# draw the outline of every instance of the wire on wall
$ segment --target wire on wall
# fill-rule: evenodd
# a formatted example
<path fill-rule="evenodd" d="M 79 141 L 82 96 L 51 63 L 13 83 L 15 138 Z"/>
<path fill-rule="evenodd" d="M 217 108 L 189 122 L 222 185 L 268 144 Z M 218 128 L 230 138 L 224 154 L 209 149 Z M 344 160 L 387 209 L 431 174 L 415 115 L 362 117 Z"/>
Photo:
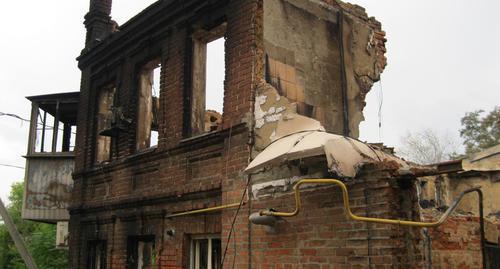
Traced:
<path fill-rule="evenodd" d="M 382 79 L 380 78 L 379 82 L 378 101 L 378 129 L 379 141 L 382 141 L 382 116 L 383 98 L 383 94 Z"/>

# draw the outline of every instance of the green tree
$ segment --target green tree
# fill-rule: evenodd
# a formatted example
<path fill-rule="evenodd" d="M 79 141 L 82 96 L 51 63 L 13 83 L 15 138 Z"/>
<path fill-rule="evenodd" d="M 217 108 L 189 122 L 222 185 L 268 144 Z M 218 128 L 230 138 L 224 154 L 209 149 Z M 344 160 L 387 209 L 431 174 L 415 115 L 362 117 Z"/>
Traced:
<path fill-rule="evenodd" d="M 11 191 L 9 197 L 10 203 L 7 207 L 8 212 L 27 245 L 35 261 L 40 269 L 51 269 L 68 268 L 68 251 L 55 248 L 56 226 L 52 224 L 47 224 L 23 220 L 21 216 L 24 183 L 14 183 L 11 187 Z M 24 269 L 26 268 L 6 228 L 2 223 L 0 226 L 0 268 L 5 269 Z"/>
<path fill-rule="evenodd" d="M 484 110 L 479 110 L 466 113 L 465 115 L 461 120 L 462 128 L 460 131 L 460 135 L 464 140 L 465 154 L 469 156 L 482 150 L 496 145 L 500 143 L 500 106 L 496 106 L 493 110 L 489 112 L 486 116 L 482 117 Z"/>

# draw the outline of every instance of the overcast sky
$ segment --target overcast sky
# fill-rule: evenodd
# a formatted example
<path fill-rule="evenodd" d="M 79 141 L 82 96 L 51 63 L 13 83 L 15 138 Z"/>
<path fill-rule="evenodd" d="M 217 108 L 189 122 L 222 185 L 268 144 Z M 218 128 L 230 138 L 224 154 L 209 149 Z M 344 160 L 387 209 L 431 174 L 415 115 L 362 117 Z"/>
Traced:
<path fill-rule="evenodd" d="M 386 145 L 397 146 L 405 133 L 430 128 L 442 134 L 448 133 L 458 139 L 461 118 L 465 112 L 480 109 L 490 110 L 500 103 L 500 35 L 497 12 L 500 8 L 500 1 L 432 0 L 417 1 L 385 0 L 354 0 L 350 1 L 365 7 L 368 14 L 378 19 L 387 33 L 388 65 L 382 75 L 382 83 L 376 83 L 368 96 L 365 111 L 366 121 L 361 124 L 361 139 L 376 143 L 381 139 Z M 4 1 L 0 10 L 0 88 L 3 94 L 0 100 L 0 112 L 17 114 L 29 119 L 30 105 L 24 96 L 79 90 L 80 73 L 75 60 L 84 45 L 85 30 L 82 17 L 87 13 L 89 0 L 28 0 L 24 1 Z M 26 153 L 27 146 L 28 124 L 12 118 L 0 117 L 0 163 L 24 167 L 25 161 L 21 156 Z M 112 16 L 120 25 L 154 1 L 150 0 L 114 0 Z M 0 196 L 5 202 L 11 183 L 23 180 L 24 174 L 22 169 L 0 166 Z M 378 127 L 378 113 L 381 91 L 383 96 L 381 133 Z"/>

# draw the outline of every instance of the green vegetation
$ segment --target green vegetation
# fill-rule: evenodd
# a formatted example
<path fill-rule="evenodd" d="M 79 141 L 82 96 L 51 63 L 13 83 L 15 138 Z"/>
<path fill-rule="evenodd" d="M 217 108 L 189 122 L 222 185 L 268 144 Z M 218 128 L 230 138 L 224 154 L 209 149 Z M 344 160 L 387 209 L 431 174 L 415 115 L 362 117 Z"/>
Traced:
<path fill-rule="evenodd" d="M 473 154 L 499 144 L 500 142 L 500 107 L 498 106 L 484 116 L 485 110 L 479 110 L 465 113 L 461 120 L 461 124 L 460 135 L 463 140 L 463 145 L 465 150 L 464 154 L 457 153 L 458 149 L 458 143 L 454 141 L 449 134 L 444 135 L 440 135 L 434 130 L 430 129 L 426 129 L 419 132 L 407 133 L 401 140 L 401 147 L 397 149 L 398 154 L 408 160 L 421 164 L 430 164 L 455 159 L 467 158 Z"/>
<path fill-rule="evenodd" d="M 473 154 L 485 149 L 496 145 L 500 143 L 500 106 L 497 106 L 485 116 L 481 117 L 485 110 L 479 110 L 472 112 L 468 112 L 461 120 L 462 128 L 460 131 L 460 136 L 464 139 L 465 153 L 467 156 Z"/>
<path fill-rule="evenodd" d="M 23 197 L 23 183 L 13 183 L 9 197 L 10 203 L 7 209 L 17 228 L 21 234 L 28 248 L 40 269 L 55 269 L 68 268 L 68 251 L 55 248 L 56 229 L 55 225 L 34 222 L 21 219 L 21 213 Z M 26 268 L 4 224 L 0 223 L 0 268 L 7 269 L 22 269 Z"/>

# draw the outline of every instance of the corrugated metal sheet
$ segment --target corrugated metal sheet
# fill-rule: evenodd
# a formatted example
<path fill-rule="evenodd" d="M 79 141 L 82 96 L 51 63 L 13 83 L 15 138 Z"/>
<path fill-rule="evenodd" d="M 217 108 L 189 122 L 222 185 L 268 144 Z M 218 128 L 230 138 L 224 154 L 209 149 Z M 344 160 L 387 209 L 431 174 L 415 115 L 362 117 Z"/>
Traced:
<path fill-rule="evenodd" d="M 27 157 L 27 169 L 25 181 L 25 191 L 22 216 L 24 219 L 37 220 L 52 222 L 69 220 L 69 215 L 67 209 L 70 201 L 71 193 L 73 186 L 72 174 L 74 169 L 74 156 L 68 155 L 66 156 L 59 156 Z"/>

